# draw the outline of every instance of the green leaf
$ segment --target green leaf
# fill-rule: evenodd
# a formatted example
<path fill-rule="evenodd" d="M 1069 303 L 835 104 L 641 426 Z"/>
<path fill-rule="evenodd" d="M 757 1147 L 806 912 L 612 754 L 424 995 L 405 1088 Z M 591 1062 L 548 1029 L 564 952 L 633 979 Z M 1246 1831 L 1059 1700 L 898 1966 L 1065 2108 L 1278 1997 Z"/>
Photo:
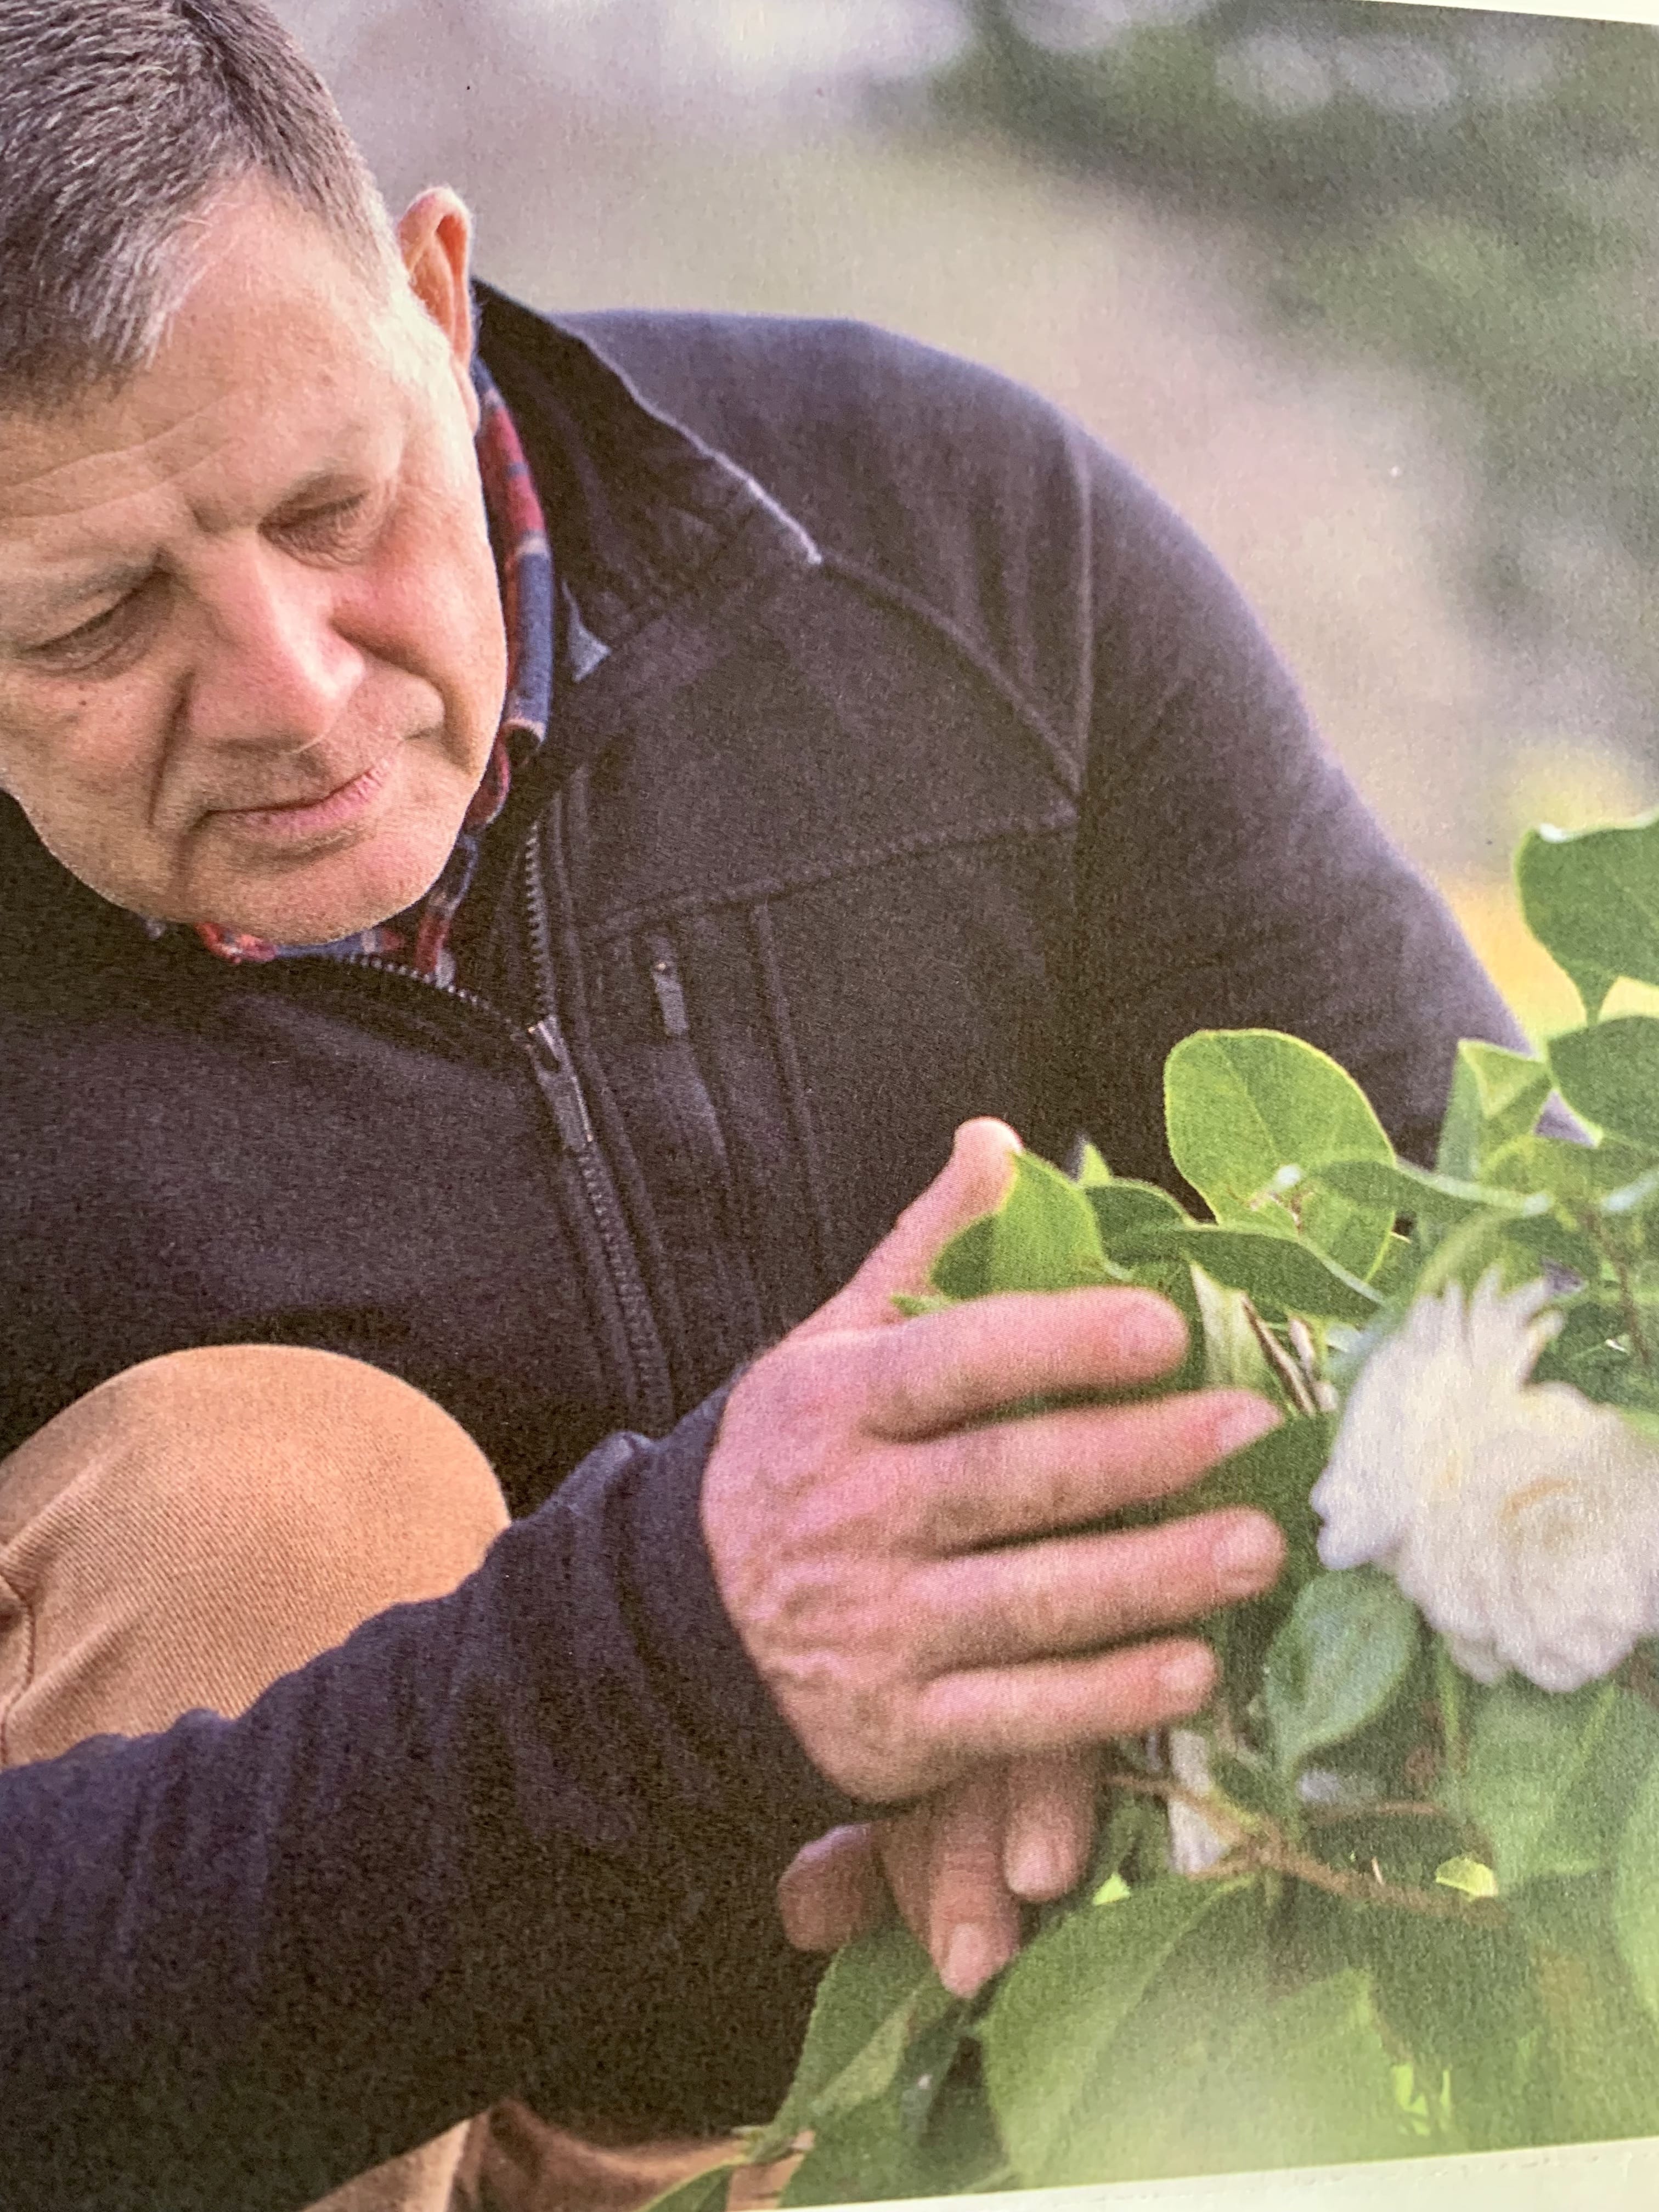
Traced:
<path fill-rule="evenodd" d="M 1275 1403 L 1282 1403 L 1283 1391 L 1250 1319 L 1249 1304 L 1243 1293 L 1217 1283 L 1195 1264 L 1189 1271 L 1202 1328 L 1204 1358 L 1203 1387 L 1245 1389 L 1256 1391 Z"/>
<path fill-rule="evenodd" d="M 1005 1972 L 981 2029 L 986 2086 L 1000 2132 L 1024 2186 L 1117 2177 L 1112 2143 L 1114 2109 L 1144 2071 L 1155 2029 L 1177 2048 L 1203 2041 L 1215 2022 L 1217 1991 L 1232 1989 L 1242 2009 L 1264 1992 L 1265 1912 L 1258 1885 L 1191 1882 L 1169 1876 L 1145 1886 L 1105 1911 L 1085 1905 L 1050 1927 Z"/>
<path fill-rule="evenodd" d="M 1463 1787 L 1467 1811 L 1492 1844 L 1493 1867 L 1505 1896 L 1539 1879 L 1585 1875 L 1611 1863 L 1626 1808 L 1659 1749 L 1659 1719 L 1614 1681 L 1594 1683 L 1574 1693 L 1551 1694 L 1511 1675 L 1480 1698 L 1470 1732 Z"/>
<path fill-rule="evenodd" d="M 1310 1983 L 1239 2025 L 1213 2055 L 1186 2109 L 1174 2172 L 1194 2172 L 1323 2166 L 1369 2159 L 1399 2158 L 1446 2147 L 1413 2126 L 1395 2093 L 1395 2060 L 1381 2031 L 1369 1976 L 1352 1968 Z"/>
<path fill-rule="evenodd" d="M 1382 1713 L 1404 1681 L 1419 1650 L 1418 1613 L 1389 1577 L 1369 1568 L 1317 1574 L 1302 1591 L 1267 1655 L 1263 1693 L 1277 1765 L 1285 1776 L 1294 1776 L 1315 1752 L 1347 1739 Z"/>
<path fill-rule="evenodd" d="M 1532 1129 L 1552 1088 L 1549 1068 L 1537 1059 L 1479 1041 L 1466 1040 L 1458 1046 L 1453 1080 L 1436 1160 L 1437 1171 L 1454 1178 L 1477 1181 L 1484 1176 L 1486 1158 L 1502 1144 Z"/>
<path fill-rule="evenodd" d="M 1448 2150 L 1490 2150 L 1529 2141 L 1530 2045 L 1537 2035 L 1537 2002 L 1526 1939 L 1510 1919 L 1439 1918 L 1407 1911 L 1364 1909 L 1298 1884 L 1286 1908 L 1297 1954 L 1322 1966 L 1341 1964 L 1367 1969 L 1394 2048 L 1416 2062 L 1419 2086 L 1438 2085 L 1449 2069 L 1455 2137 L 1439 2146 Z M 1401 1878 L 1425 1882 L 1455 1839 L 1455 1828 L 1422 1819 L 1365 1825 L 1344 1832 L 1367 1851 L 1386 1839 L 1395 1853 L 1423 1854 L 1420 1867 L 1410 1859 L 1398 1868 Z"/>
<path fill-rule="evenodd" d="M 659 2193 L 643 2209 L 643 2212 L 723 2212 L 732 2179 L 741 2162 L 734 2158 L 699 2172 Z"/>
<path fill-rule="evenodd" d="M 1382 2035 L 1367 1975 L 1347 1970 L 1310 1981 L 1272 2002 L 1268 1979 L 1268 1916 L 1259 1888 L 1164 1881 L 1100 1911 L 1087 1907 L 1056 1928 L 1006 1974 L 983 2028 L 987 2087 L 1018 2181 L 1030 2187 L 1408 2155 L 1422 2147 L 1395 2099 L 1393 2057 Z"/>
<path fill-rule="evenodd" d="M 1650 1765 L 1625 1825 L 1615 1866 L 1612 1918 L 1616 1945 L 1638 1995 L 1656 2023 L 1659 2023 L 1659 1759 Z"/>
<path fill-rule="evenodd" d="M 1659 1156 L 1659 1018 L 1632 1014 L 1559 1036 L 1549 1047 L 1550 1065 L 1557 1083 L 1568 1104 L 1600 1129 Z"/>
<path fill-rule="evenodd" d="M 1115 1181 L 1103 1157 L 1092 1142 L 1085 1138 L 1079 1140 L 1076 1156 L 1076 1165 L 1072 1173 L 1072 1179 L 1085 1191 L 1111 1187 Z"/>
<path fill-rule="evenodd" d="M 1437 1173 L 1431 1174 L 1407 1164 L 1369 1160 L 1334 1161 L 1320 1171 L 1318 1180 L 1345 1197 L 1418 1220 L 1455 1225 L 1486 1210 L 1515 1216 L 1528 1212 L 1528 1198 L 1510 1188 L 1463 1181 Z M 1528 1184 L 1528 1192 L 1540 1188 Z"/>
<path fill-rule="evenodd" d="M 948 1243 L 933 1264 L 931 1279 L 933 1292 L 950 1304 L 984 1295 L 990 1288 L 990 1267 L 996 1215 L 987 1215 L 968 1224 Z"/>
<path fill-rule="evenodd" d="M 1370 1287 L 1388 1302 L 1405 1299 L 1411 1291 L 1424 1255 L 1411 1238 L 1392 1233 L 1369 1279 Z"/>
<path fill-rule="evenodd" d="M 944 2021 L 965 2018 L 965 2008 L 939 1984 L 927 1954 L 902 1924 L 895 1920 L 838 1952 L 820 1983 L 795 2076 L 780 2112 L 750 2151 L 756 2164 L 781 2155 L 799 2134 L 881 2096 L 898 2078 L 908 2050 L 917 2039 Z"/>
<path fill-rule="evenodd" d="M 970 1225 L 948 1245 L 933 1268 L 933 1285 L 937 1291 L 959 1300 L 992 1292 L 1062 1290 L 1117 1280 L 1109 1267 L 1089 1195 L 1060 1170 L 1030 1152 L 1020 1153 L 1005 1203 L 995 1212 Z"/>
<path fill-rule="evenodd" d="M 1510 1141 L 1491 1154 L 1486 1170 L 1490 1183 L 1504 1187 L 1506 1191 L 1546 1194 L 1560 1204 L 1573 1206 L 1597 1206 L 1638 1182 L 1654 1164 L 1650 1154 L 1612 1138 L 1595 1146 L 1529 1134 Z"/>
<path fill-rule="evenodd" d="M 1445 1232 L 1424 1261 L 1413 1290 L 1417 1298 L 1437 1295 L 1455 1281 L 1471 1290 L 1483 1274 L 1496 1265 L 1507 1288 L 1540 1276 L 1545 1261 L 1553 1261 L 1590 1281 L 1600 1277 L 1601 1252 L 1579 1231 L 1564 1224 L 1545 1194 L 1536 1194 L 1540 1206 L 1512 1215 L 1484 1210 Z"/>
<path fill-rule="evenodd" d="M 847 2203 L 972 2190 L 1007 2175 L 1007 2162 L 981 2081 L 976 2048 L 967 2042 L 966 2008 L 958 2008 L 912 2038 L 896 2075 L 878 2096 L 822 2118 L 814 2128 L 812 2147 L 781 2192 L 785 2206 Z"/>
<path fill-rule="evenodd" d="M 1329 1057 L 1294 1037 L 1267 1030 L 1200 1031 L 1176 1047 L 1165 1064 L 1165 1097 L 1170 1148 L 1176 1166 L 1224 1224 L 1301 1231 L 1322 1251 L 1358 1279 L 1368 1276 L 1393 1225 L 1393 1215 L 1319 1188 L 1299 1197 L 1294 1185 L 1273 1188 L 1282 1171 L 1293 1168 L 1310 1178 L 1333 1160 L 1366 1158 L 1391 1162 L 1393 1148 L 1359 1086 Z"/>
<path fill-rule="evenodd" d="M 1528 2115 L 1531 2140 L 1551 2142 L 1595 2142 L 1659 2131 L 1659 2040 L 1651 2015 L 1638 1996 L 1613 1930 L 1613 1911 L 1605 1881 L 1541 1885 L 1533 1896 L 1557 1889 L 1573 1894 L 1565 1942 L 1558 1945 L 1540 1932 L 1530 1931 L 1538 2015 L 1542 2033 Z"/>
<path fill-rule="evenodd" d="M 1290 1312 L 1363 1325 L 1376 1316 L 1382 1301 L 1372 1288 L 1308 1245 L 1255 1229 L 1196 1224 L 1158 1229 L 1138 1238 L 1124 1237 L 1115 1248 L 1126 1265 L 1176 1255 L 1199 1264 L 1213 1279 L 1247 1294 L 1260 1310 L 1273 1317 Z"/>
<path fill-rule="evenodd" d="M 1494 1870 L 1481 1862 L 1466 1855 L 1448 1859 L 1435 1868 L 1434 1882 L 1472 1898 L 1481 1899 L 1496 1897 L 1498 1887 Z"/>
<path fill-rule="evenodd" d="M 970 2050 L 958 2056 L 954 2046 L 917 2051 L 907 2069 L 915 2078 L 896 2082 L 878 2099 L 829 2121 L 816 2131 L 811 2149 L 785 2185 L 780 2202 L 785 2207 L 846 2203 L 975 2191 L 994 2185 L 1012 2186 L 1013 2180 Z"/>
<path fill-rule="evenodd" d="M 1143 1237 L 1147 1231 L 1188 1225 L 1188 1217 L 1173 1198 L 1154 1184 L 1127 1179 L 1090 1187 L 1087 1192 L 1106 1254 L 1115 1258 L 1117 1243 L 1124 1238 Z"/>
<path fill-rule="evenodd" d="M 1516 874 L 1522 909 L 1528 927 L 1572 980 L 1583 1002 L 1588 1020 L 1595 1021 L 1613 981 L 1620 976 L 1659 984 L 1659 815 L 1650 815 L 1630 824 L 1571 834 L 1546 827 L 1528 835 L 1516 857 Z"/>

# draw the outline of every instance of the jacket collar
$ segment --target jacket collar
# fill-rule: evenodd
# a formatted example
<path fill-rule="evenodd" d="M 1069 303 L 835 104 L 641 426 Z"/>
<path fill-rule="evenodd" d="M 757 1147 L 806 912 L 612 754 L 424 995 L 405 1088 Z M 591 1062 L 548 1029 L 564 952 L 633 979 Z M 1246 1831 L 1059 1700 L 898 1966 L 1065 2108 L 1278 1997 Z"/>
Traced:
<path fill-rule="evenodd" d="M 559 320 L 533 313 L 485 284 L 477 285 L 480 350 L 514 414 L 548 519 L 559 574 L 570 587 L 586 625 L 613 653 L 678 606 L 818 566 L 822 555 L 807 529 L 743 468 L 649 403 L 592 337 Z"/>

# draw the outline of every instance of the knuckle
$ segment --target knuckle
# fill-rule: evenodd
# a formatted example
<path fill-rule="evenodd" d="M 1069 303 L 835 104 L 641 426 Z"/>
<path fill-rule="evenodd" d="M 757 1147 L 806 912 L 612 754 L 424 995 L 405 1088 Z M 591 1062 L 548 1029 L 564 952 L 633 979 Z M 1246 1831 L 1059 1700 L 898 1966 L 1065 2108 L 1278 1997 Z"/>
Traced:
<path fill-rule="evenodd" d="M 959 1430 L 930 1461 L 934 1477 L 929 1489 L 928 1531 L 941 1549 L 966 1548 L 982 1540 L 988 1526 L 988 1504 L 1006 1489 L 1009 1479 L 1009 1445 L 1003 1425 L 988 1423 Z"/>
<path fill-rule="evenodd" d="M 1051 1573 L 1045 1571 L 1026 1575 L 1005 1609 L 1006 1624 L 1030 1648 L 1048 1651 L 1064 1650 L 1075 1642 L 1079 1634 L 1078 1611 L 1070 1584 Z M 1101 1593 L 1096 1595 L 1090 1626 L 1096 1625 L 1109 1601 Z"/>

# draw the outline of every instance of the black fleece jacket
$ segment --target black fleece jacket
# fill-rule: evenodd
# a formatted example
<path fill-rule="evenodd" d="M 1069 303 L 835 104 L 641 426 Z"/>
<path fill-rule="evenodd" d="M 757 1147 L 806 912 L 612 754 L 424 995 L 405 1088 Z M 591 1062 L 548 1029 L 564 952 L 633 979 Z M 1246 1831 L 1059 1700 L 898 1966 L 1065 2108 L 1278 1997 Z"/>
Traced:
<path fill-rule="evenodd" d="M 1193 1027 L 1269 1025 L 1302 1033 L 1352 1068 L 1407 1152 L 1431 1143 L 1459 1035 L 1517 1040 L 1441 904 L 1391 849 L 1310 731 L 1297 693 L 1231 584 L 1133 475 L 1033 395 L 975 368 L 856 326 L 624 313 L 550 324 L 487 293 L 482 346 L 523 433 L 581 629 L 547 755 L 515 788 L 463 921 L 461 991 L 322 960 L 231 969 L 183 940 L 157 944 L 65 875 L 0 799 L 0 1454 L 103 1377 L 169 1348 L 221 1340 L 315 1343 L 398 1371 L 450 1408 L 491 1455 L 521 1520 L 455 1597 L 386 1615 L 229 1723 L 198 1717 L 161 1736 L 0 1775 L 0 2204 L 278 2212 L 507 2092 L 560 2117 L 692 2127 L 760 2117 L 779 2093 L 811 1984 L 770 1925 L 770 1883 L 797 1844 L 848 1810 L 811 1772 L 772 1711 L 721 1610 L 697 1531 L 696 1491 L 724 1377 L 835 1289 L 939 1164 L 959 1119 L 997 1112 L 1052 1156 L 1086 1130 L 1121 1173 L 1167 1177 L 1158 1078 L 1167 1048 Z"/>

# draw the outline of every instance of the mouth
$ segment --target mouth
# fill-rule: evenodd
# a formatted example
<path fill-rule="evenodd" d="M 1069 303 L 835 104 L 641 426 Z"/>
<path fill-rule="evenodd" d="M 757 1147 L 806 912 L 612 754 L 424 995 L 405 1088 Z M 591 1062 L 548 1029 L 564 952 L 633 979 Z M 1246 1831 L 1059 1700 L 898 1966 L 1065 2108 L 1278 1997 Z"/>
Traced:
<path fill-rule="evenodd" d="M 371 807 L 392 776 L 399 749 L 394 746 L 382 758 L 319 799 L 257 807 L 215 810 L 216 817 L 223 825 L 265 844 L 301 845 L 349 826 Z"/>

